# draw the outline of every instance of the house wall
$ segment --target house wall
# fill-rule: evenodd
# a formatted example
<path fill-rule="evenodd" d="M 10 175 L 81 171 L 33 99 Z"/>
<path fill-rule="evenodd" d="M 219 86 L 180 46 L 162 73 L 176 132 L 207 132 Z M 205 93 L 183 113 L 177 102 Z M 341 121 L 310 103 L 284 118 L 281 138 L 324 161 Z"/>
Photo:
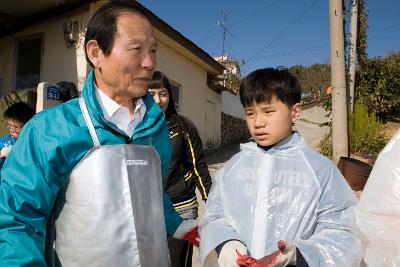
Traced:
<path fill-rule="evenodd" d="M 205 69 L 177 51 L 162 40 L 158 39 L 159 45 L 157 60 L 158 60 L 158 70 L 164 72 L 170 80 L 180 85 L 180 112 L 191 119 L 196 126 L 205 147 L 214 147 L 220 145 L 221 117 L 221 95 L 211 89 L 207 85 L 207 72 Z"/>
<path fill-rule="evenodd" d="M 186 49 L 179 45 L 170 38 L 155 30 L 159 44 L 158 57 L 158 69 L 162 71 L 176 84 L 180 86 L 180 112 L 191 119 L 198 129 L 201 138 L 205 147 L 214 147 L 220 145 L 221 117 L 221 95 L 207 86 L 207 75 L 210 71 L 210 67 Z M 53 83 L 63 80 L 73 82 L 81 89 L 86 78 L 88 67 L 85 57 L 83 45 L 80 45 L 78 49 L 67 47 L 63 34 L 63 23 L 70 18 L 78 19 L 81 26 L 86 27 L 91 15 L 103 4 L 108 1 L 103 0 L 86 6 L 69 13 L 61 15 L 26 28 L 12 35 L 0 38 L 0 96 L 10 94 L 13 88 L 14 54 L 15 39 L 21 37 L 39 33 L 44 33 L 44 42 L 42 70 L 42 81 Z"/>
<path fill-rule="evenodd" d="M 15 33 L 4 37 L 0 39 L 0 95 L 4 96 L 10 93 L 14 89 L 13 84 L 15 63 L 15 47 L 16 39 L 40 33 L 43 33 L 43 51 L 42 60 L 41 81 L 55 83 L 62 80 L 67 81 L 74 82 L 79 89 L 86 77 L 86 62 L 82 45 L 78 48 L 67 48 L 63 33 L 63 25 L 69 18 L 77 19 L 80 25 L 87 25 L 89 18 L 89 6 L 87 6 L 56 17 L 33 25 Z M 82 35 L 81 41 L 84 40 Z"/>
<path fill-rule="evenodd" d="M 222 112 L 223 112 L 229 115 L 237 118 L 244 119 L 244 117 L 245 119 L 243 106 L 242 106 L 240 101 L 239 94 L 236 95 L 229 92 L 222 92 L 221 99 L 222 97 Z"/>
<path fill-rule="evenodd" d="M 0 94 L 3 96 L 7 94 L 11 91 L 12 85 L 13 72 L 14 48 L 14 44 L 15 42 L 13 36 L 6 36 L 0 39 Z"/>

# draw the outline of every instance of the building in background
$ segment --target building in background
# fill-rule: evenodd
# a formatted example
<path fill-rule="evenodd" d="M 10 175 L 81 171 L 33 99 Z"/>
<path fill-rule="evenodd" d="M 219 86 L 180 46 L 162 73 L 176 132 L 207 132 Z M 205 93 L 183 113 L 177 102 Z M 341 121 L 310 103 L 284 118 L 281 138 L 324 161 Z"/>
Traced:
<path fill-rule="evenodd" d="M 59 1 L 50 0 L 34 1 L 25 1 L 1 1 L 0 6 L 0 96 L 5 96 L 11 93 L 26 90 L 35 91 L 40 82 L 47 82 L 53 84 L 59 81 L 67 81 L 74 82 L 81 91 L 90 67 L 86 61 L 83 44 L 86 27 L 90 17 L 97 9 L 108 1 L 79 0 Z M 224 74 L 225 67 L 188 39 L 169 25 L 155 14 L 139 4 L 151 19 L 159 45 L 158 56 L 158 68 L 168 76 L 173 86 L 175 103 L 179 112 L 190 118 L 198 128 L 201 137 L 205 146 L 214 148 L 220 144 L 221 120 L 221 92 L 227 89 L 224 84 L 216 78 Z M 0 107 L 5 105 L 3 100 Z"/>

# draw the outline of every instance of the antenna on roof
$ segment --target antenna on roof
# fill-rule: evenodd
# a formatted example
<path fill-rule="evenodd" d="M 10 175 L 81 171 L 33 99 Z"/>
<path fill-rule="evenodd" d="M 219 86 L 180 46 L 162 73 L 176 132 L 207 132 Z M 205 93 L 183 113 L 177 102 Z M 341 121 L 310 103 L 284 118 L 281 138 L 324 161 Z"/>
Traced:
<path fill-rule="evenodd" d="M 218 25 L 221 26 L 222 32 L 223 32 L 222 49 L 222 58 L 225 54 L 225 45 L 226 33 L 229 33 L 232 37 L 236 37 L 229 31 L 227 23 L 227 14 L 223 11 L 225 10 L 221 9 L 221 14 L 223 18 L 223 22 L 219 21 L 218 20 Z"/>

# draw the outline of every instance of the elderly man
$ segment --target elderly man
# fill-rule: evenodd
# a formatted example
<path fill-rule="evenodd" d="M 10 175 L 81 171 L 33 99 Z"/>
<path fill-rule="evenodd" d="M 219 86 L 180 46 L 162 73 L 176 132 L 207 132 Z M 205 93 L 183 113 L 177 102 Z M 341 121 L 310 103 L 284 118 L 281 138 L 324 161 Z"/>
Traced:
<path fill-rule="evenodd" d="M 174 210 L 170 200 L 163 189 L 161 175 L 165 176 L 170 161 L 171 151 L 164 115 L 146 89 L 156 65 L 157 44 L 150 21 L 134 3 L 113 1 L 100 8 L 89 21 L 85 40 L 86 56 L 93 69 L 89 75 L 80 97 L 59 106 L 40 112 L 24 128 L 1 173 L 0 196 L 0 261 L 2 266 L 64 266 L 168 266 L 168 255 L 166 241 L 166 232 L 174 237 L 188 239 L 196 237 L 195 221 L 183 221 Z"/>

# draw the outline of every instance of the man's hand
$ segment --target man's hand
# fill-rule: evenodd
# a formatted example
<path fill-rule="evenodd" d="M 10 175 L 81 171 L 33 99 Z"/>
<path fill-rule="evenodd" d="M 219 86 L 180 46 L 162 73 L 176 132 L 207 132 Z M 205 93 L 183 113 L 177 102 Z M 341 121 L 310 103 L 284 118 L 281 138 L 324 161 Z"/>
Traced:
<path fill-rule="evenodd" d="M 186 219 L 188 220 L 183 220 L 182 222 L 177 229 L 174 234 L 173 237 L 177 239 L 182 239 L 188 241 L 195 246 L 199 246 L 200 240 L 198 236 L 198 221 L 193 219 Z"/>
<path fill-rule="evenodd" d="M 279 249 L 271 254 L 264 257 L 258 260 L 245 255 L 239 255 L 242 257 L 240 263 L 238 259 L 238 262 L 241 266 L 260 267 L 278 267 L 290 265 L 295 265 L 296 261 L 296 248 L 291 241 L 284 241 L 282 240 L 278 242 L 278 247 Z"/>
<path fill-rule="evenodd" d="M 237 263 L 238 257 L 238 255 L 246 255 L 247 253 L 247 249 L 244 245 L 244 244 L 237 240 L 233 240 L 224 244 L 219 254 L 218 259 L 218 263 L 220 267 L 232 267 L 239 266 L 239 263 Z"/>

